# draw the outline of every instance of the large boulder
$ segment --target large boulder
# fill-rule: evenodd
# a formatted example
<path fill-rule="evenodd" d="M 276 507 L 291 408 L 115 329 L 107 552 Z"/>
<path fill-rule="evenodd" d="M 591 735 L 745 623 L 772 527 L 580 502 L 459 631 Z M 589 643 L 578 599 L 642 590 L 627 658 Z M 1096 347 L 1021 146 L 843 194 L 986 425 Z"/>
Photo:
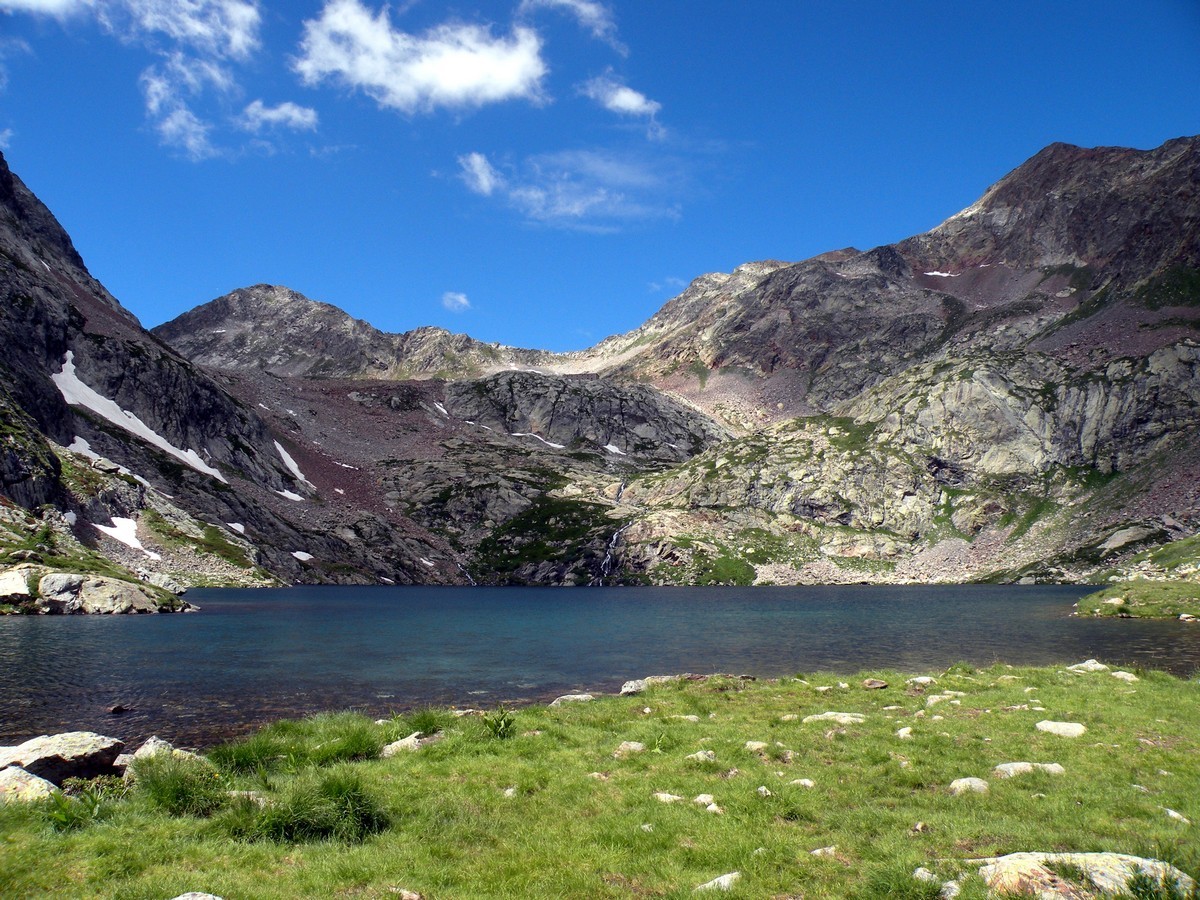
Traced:
<path fill-rule="evenodd" d="M 1164 862 L 1117 853 L 1051 853 L 1028 852 L 1010 854 L 1003 857 L 971 861 L 983 864 L 978 872 L 992 892 L 1044 898 L 1094 898 L 1127 895 L 1129 879 L 1140 871 L 1150 877 L 1157 885 L 1174 884 L 1178 892 L 1175 896 L 1185 896 L 1196 884 L 1190 877 L 1178 869 Z M 1089 886 L 1063 884 L 1065 880 L 1054 871 L 1069 865 L 1086 873 Z"/>
<path fill-rule="evenodd" d="M 11 603 L 18 604 L 28 602 L 34 598 L 29 588 L 30 574 L 36 575 L 37 567 L 26 565 L 8 569 L 0 573 L 0 603 Z"/>
<path fill-rule="evenodd" d="M 85 778 L 114 773 L 114 763 L 124 746 L 122 741 L 90 732 L 79 731 L 46 736 L 39 736 L 14 747 L 0 749 L 0 766 L 19 766 L 27 772 L 60 786 L 66 778 L 75 777 Z"/>
<path fill-rule="evenodd" d="M 45 576 L 40 580 L 38 588 L 40 596 L 38 603 L 39 610 L 51 614 L 104 614 L 155 613 L 159 611 L 159 606 L 153 594 L 139 585 L 111 578 L 75 574 L 53 573 Z"/>
<path fill-rule="evenodd" d="M 30 773 L 19 766 L 9 766 L 0 770 L 0 804 L 12 802 L 30 802 L 46 798 L 57 789 L 53 783 Z"/>

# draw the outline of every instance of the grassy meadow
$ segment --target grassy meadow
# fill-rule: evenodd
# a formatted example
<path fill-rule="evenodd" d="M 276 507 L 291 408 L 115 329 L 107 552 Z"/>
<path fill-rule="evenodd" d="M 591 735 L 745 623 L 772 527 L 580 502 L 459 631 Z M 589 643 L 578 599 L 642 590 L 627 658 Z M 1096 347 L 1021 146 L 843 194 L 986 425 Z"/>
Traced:
<path fill-rule="evenodd" d="M 728 898 L 936 898 L 939 887 L 910 877 L 919 865 L 947 878 L 962 875 L 962 900 L 985 897 L 983 883 L 962 860 L 1025 851 L 1117 851 L 1163 859 L 1200 876 L 1200 682 L 1143 671 L 1131 682 L 1105 672 L 1075 673 L 1063 667 L 974 669 L 959 664 L 922 686 L 895 672 L 807 675 L 765 682 L 723 678 L 656 685 L 640 695 L 468 715 L 430 708 L 377 723 L 350 712 L 275 723 L 245 740 L 208 750 L 205 759 L 161 755 L 136 764 L 136 780 L 69 786 L 68 797 L 0 808 L 0 897 L 168 899 L 191 889 L 235 900 L 312 897 L 388 898 L 412 891 L 426 899 L 691 897 L 700 884 L 739 871 Z M 1038 772 L 1001 780 L 992 769 L 1016 761 L 1060 763 L 1066 774 Z M 441 739 L 387 759 L 377 758 L 384 744 L 418 731 Z M 1088 731 L 1075 739 L 1038 731 L 1039 720 L 1083 723 Z M 989 792 L 953 795 L 950 782 L 972 776 L 988 780 Z M 861 723 L 802 720 L 828 711 L 861 714 Z M 627 740 L 646 749 L 614 756 Z M 866 677 L 888 682 L 881 690 L 863 687 Z M 719 812 L 692 801 L 707 793 Z M 711 750 L 713 760 L 688 757 Z"/>

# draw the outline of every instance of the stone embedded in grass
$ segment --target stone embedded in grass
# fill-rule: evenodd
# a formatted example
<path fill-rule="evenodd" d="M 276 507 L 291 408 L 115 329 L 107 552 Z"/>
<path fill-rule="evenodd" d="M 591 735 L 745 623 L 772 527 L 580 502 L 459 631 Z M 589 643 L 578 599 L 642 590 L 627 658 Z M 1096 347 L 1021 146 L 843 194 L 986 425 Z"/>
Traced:
<path fill-rule="evenodd" d="M 1009 854 L 1003 857 L 972 860 L 972 864 L 982 864 L 978 871 L 994 896 L 1019 892 L 1041 897 L 1063 896 L 1061 889 L 1063 879 L 1054 871 L 1065 866 L 1073 867 L 1086 873 L 1091 885 L 1089 896 L 1128 896 L 1129 880 L 1134 873 L 1143 872 L 1157 885 L 1174 885 L 1176 889 L 1172 894 L 1157 894 L 1153 896 L 1187 896 L 1196 884 L 1187 874 L 1164 862 L 1117 853 L 1055 853 L 1026 852 Z"/>
<path fill-rule="evenodd" d="M 592 694 L 586 693 L 579 693 L 577 694 L 569 694 L 561 696 L 552 701 L 549 705 L 553 707 L 561 706 L 567 703 L 588 702 L 592 701 L 596 698 Z"/>
<path fill-rule="evenodd" d="M 52 782 L 32 774 L 17 766 L 9 766 L 0 771 L 0 804 L 12 802 L 31 802 L 44 799 L 59 790 Z"/>
<path fill-rule="evenodd" d="M 734 885 L 741 877 L 741 873 L 736 871 L 718 877 L 695 888 L 695 892 L 716 890 L 723 891 L 728 891 L 732 889 Z"/>
<path fill-rule="evenodd" d="M 252 790 L 230 790 L 226 792 L 231 799 L 236 801 L 241 800 L 247 801 L 254 804 L 260 808 L 265 808 L 272 803 L 268 798 L 258 791 Z"/>
<path fill-rule="evenodd" d="M 1135 674 L 1123 671 L 1115 671 L 1111 673 L 1112 677 L 1127 683 L 1134 683 L 1140 680 Z"/>
<path fill-rule="evenodd" d="M 700 723 L 700 718 L 696 715 L 673 715 L 668 718 L 678 720 L 687 721 L 693 723 Z"/>
<path fill-rule="evenodd" d="M 188 892 L 172 898 L 172 900 L 223 900 L 218 896 L 203 892 Z"/>
<path fill-rule="evenodd" d="M 654 831 L 654 826 L 650 823 L 644 823 L 640 826 L 640 830 L 646 833 L 650 833 Z"/>
<path fill-rule="evenodd" d="M 767 798 L 773 796 L 772 792 L 764 785 L 758 787 L 756 791 L 760 797 Z"/>
<path fill-rule="evenodd" d="M 882 680 L 873 678 L 867 678 L 862 683 L 862 688 L 870 690 L 876 690 L 883 689 L 888 687 L 888 683 Z"/>
<path fill-rule="evenodd" d="M 714 803 L 715 799 L 713 795 L 709 794 L 700 794 L 695 797 L 692 802 L 695 804 L 705 806 Z"/>
<path fill-rule="evenodd" d="M 685 759 L 690 761 L 703 762 L 716 762 L 716 755 L 714 751 L 710 750 L 702 750 L 695 753 L 687 755 Z"/>
<path fill-rule="evenodd" d="M 1170 819 L 1177 821 L 1184 825 L 1190 825 L 1192 824 L 1190 820 L 1180 813 L 1170 808 L 1162 807 L 1163 810 Z"/>
<path fill-rule="evenodd" d="M 1089 659 L 1081 663 L 1068 666 L 1066 670 L 1078 673 L 1087 673 L 1104 672 L 1109 670 L 1108 666 L 1099 662 L 1095 659 Z"/>
<path fill-rule="evenodd" d="M 832 721 L 839 725 L 845 725 L 860 724 L 865 721 L 865 715 L 861 714 L 828 711 L 823 713 L 806 716 L 802 721 L 805 723 L 828 721 Z"/>
<path fill-rule="evenodd" d="M 950 691 L 948 690 L 941 693 L 929 696 L 926 700 L 926 707 L 931 707 L 945 701 L 952 701 L 956 698 L 966 696 L 964 692 Z"/>
<path fill-rule="evenodd" d="M 800 717 L 796 714 L 786 714 L 780 717 L 780 721 L 787 722 L 797 721 Z"/>
<path fill-rule="evenodd" d="M 654 792 L 653 797 L 659 802 L 668 804 L 677 802 L 683 800 L 683 797 L 665 792 Z"/>
<path fill-rule="evenodd" d="M 989 785 L 985 780 L 974 777 L 968 777 L 955 780 L 949 786 L 950 793 L 957 796 L 967 793 L 987 793 L 989 790 Z"/>
<path fill-rule="evenodd" d="M 113 773 L 115 760 L 124 747 L 123 741 L 86 731 L 78 731 L 36 737 L 17 746 L 0 750 L 0 766 L 17 765 L 30 773 L 57 784 L 70 777 L 91 777 Z"/>
<path fill-rule="evenodd" d="M 993 771 L 995 776 L 999 778 L 1009 778 L 1038 771 L 1054 775 L 1060 775 L 1065 774 L 1065 769 L 1058 763 L 1033 763 L 1021 761 L 1001 764 L 996 766 Z"/>
<path fill-rule="evenodd" d="M 1085 733 L 1087 729 L 1084 725 L 1078 723 L 1062 722 L 1058 722 L 1047 720 L 1043 720 L 1036 723 L 1035 727 L 1040 731 L 1059 736 L 1073 738 L 1081 736 Z"/>
<path fill-rule="evenodd" d="M 722 808 L 714 802 L 709 804 L 705 807 L 706 811 L 712 814 L 722 815 L 724 812 L 723 808 Z"/>
<path fill-rule="evenodd" d="M 758 753 L 764 752 L 768 744 L 762 741 L 747 741 L 744 746 L 744 748 L 747 752 Z"/>
<path fill-rule="evenodd" d="M 815 787 L 815 783 L 812 779 L 805 778 L 795 779 L 789 782 L 789 786 L 797 786 L 811 789 Z"/>
<path fill-rule="evenodd" d="M 421 732 L 417 731 L 405 738 L 398 740 L 387 745 L 380 751 L 380 758 L 390 758 L 402 752 L 413 752 L 419 750 L 421 745 L 420 740 Z"/>
<path fill-rule="evenodd" d="M 914 686 L 924 687 L 935 684 L 937 683 L 936 679 L 930 676 L 916 676 L 906 680 L 906 684 Z"/>
<path fill-rule="evenodd" d="M 597 772 L 591 772 L 586 776 L 595 780 L 604 781 L 608 781 L 610 777 L 607 773 Z"/>
<path fill-rule="evenodd" d="M 896 732 L 896 736 L 901 739 L 912 739 L 912 727 L 907 726 L 900 729 Z"/>
<path fill-rule="evenodd" d="M 646 748 L 644 744 L 634 741 L 623 741 L 613 753 L 614 757 L 620 759 L 625 758 L 633 754 L 644 752 Z"/>
<path fill-rule="evenodd" d="M 818 857 L 831 857 L 836 855 L 837 850 L 836 846 L 830 846 L 819 848 L 810 851 L 810 855 Z"/>

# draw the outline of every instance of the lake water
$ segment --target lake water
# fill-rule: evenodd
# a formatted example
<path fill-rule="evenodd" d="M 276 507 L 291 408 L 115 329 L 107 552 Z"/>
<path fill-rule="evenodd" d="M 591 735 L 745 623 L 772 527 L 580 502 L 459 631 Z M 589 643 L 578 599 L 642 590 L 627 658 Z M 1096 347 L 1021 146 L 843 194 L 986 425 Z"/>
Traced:
<path fill-rule="evenodd" d="M 728 672 L 766 677 L 821 670 L 849 673 L 876 667 L 928 673 L 962 660 L 976 665 L 1070 663 L 1093 657 L 1120 665 L 1165 669 L 1185 676 L 1200 671 L 1200 627 L 1171 622 L 1070 618 L 1072 603 L 1089 589 L 1058 586 L 970 586 L 892 587 L 841 586 L 782 588 L 529 588 L 302 587 L 267 590 L 196 590 L 187 595 L 203 612 L 187 615 L 92 617 L 0 617 L 0 743 L 12 743 L 40 733 L 84 728 L 136 741 L 154 732 L 180 745 L 205 746 L 273 718 L 355 706 L 377 716 L 427 703 L 484 706 L 546 699 L 573 690 L 617 691 L 624 680 L 651 674 Z M 121 716 L 107 712 L 115 704 L 133 708 Z"/>

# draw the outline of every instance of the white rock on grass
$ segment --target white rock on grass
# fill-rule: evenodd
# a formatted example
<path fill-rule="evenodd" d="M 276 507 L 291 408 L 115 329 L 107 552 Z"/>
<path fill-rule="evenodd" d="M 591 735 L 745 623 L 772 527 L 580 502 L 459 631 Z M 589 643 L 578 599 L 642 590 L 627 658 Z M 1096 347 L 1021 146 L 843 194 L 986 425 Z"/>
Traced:
<path fill-rule="evenodd" d="M 989 790 L 989 785 L 985 780 L 973 777 L 968 777 L 955 780 L 949 785 L 949 789 L 952 794 L 957 796 L 968 793 L 987 793 Z"/>
<path fill-rule="evenodd" d="M 923 687 L 937 683 L 936 679 L 930 676 L 916 676 L 906 680 L 906 684 Z"/>
<path fill-rule="evenodd" d="M 1058 853 L 1022 852 L 996 858 L 973 860 L 972 864 L 982 864 L 978 871 L 994 896 L 1017 892 L 1040 897 L 1061 897 L 1061 878 L 1053 871 L 1066 864 L 1086 872 L 1095 892 L 1087 896 L 1107 896 L 1126 895 L 1131 874 L 1137 871 L 1145 872 L 1155 884 L 1169 883 L 1177 886 L 1177 896 L 1186 896 L 1196 884 L 1187 874 L 1164 862 L 1117 853 Z"/>
<path fill-rule="evenodd" d="M 57 784 L 69 777 L 90 777 L 113 773 L 115 760 L 124 748 L 122 741 L 92 732 L 79 731 L 39 736 L 14 747 L 6 748 L 0 752 L 0 766 L 17 765 L 30 773 Z"/>
<path fill-rule="evenodd" d="M 1115 671 L 1111 673 L 1112 677 L 1127 683 L 1134 683 L 1140 680 L 1135 674 L 1124 671 Z"/>
<path fill-rule="evenodd" d="M 702 750 L 695 753 L 687 755 L 685 759 L 690 761 L 703 762 L 716 762 L 716 755 L 714 751 L 710 750 Z"/>
<path fill-rule="evenodd" d="M 56 792 L 58 788 L 51 782 L 32 774 L 17 766 L 9 766 L 0 771 L 0 804 L 15 802 L 31 802 L 41 800 Z"/>
<path fill-rule="evenodd" d="M 761 797 L 766 798 L 773 796 L 772 792 L 764 785 L 760 786 L 756 789 L 757 794 Z"/>
<path fill-rule="evenodd" d="M 1170 808 L 1163 807 L 1163 810 L 1170 819 L 1177 821 L 1184 825 L 1190 825 L 1192 824 L 1190 820 L 1180 813 Z"/>
<path fill-rule="evenodd" d="M 836 853 L 837 847 L 832 845 L 826 847 L 818 848 L 810 851 L 810 855 L 818 857 L 831 857 L 837 854 Z"/>
<path fill-rule="evenodd" d="M 420 747 L 420 740 L 421 732 L 417 731 L 405 738 L 398 740 L 387 745 L 380 751 L 380 758 L 390 758 L 400 753 L 417 751 Z"/>
<path fill-rule="evenodd" d="M 695 797 L 692 802 L 698 805 L 707 806 L 715 802 L 714 796 L 710 794 L 700 794 Z"/>
<path fill-rule="evenodd" d="M 1039 771 L 1054 775 L 1060 775 L 1065 774 L 1065 769 L 1058 763 L 1033 763 L 1022 761 L 1001 764 L 996 766 L 993 771 L 995 777 L 1004 779 Z"/>
<path fill-rule="evenodd" d="M 688 715 L 673 715 L 669 717 L 670 719 L 686 721 L 692 723 L 700 723 L 700 717 L 696 715 Z"/>
<path fill-rule="evenodd" d="M 828 711 L 824 713 L 806 716 L 802 721 L 805 723 L 828 721 L 832 721 L 839 725 L 843 725 L 862 724 L 865 720 L 865 715 L 861 714 Z"/>
<path fill-rule="evenodd" d="M 636 753 L 644 752 L 646 749 L 645 745 L 639 742 L 631 741 L 623 741 L 613 753 L 614 757 L 620 759 Z"/>
<path fill-rule="evenodd" d="M 962 692 L 946 690 L 939 694 L 929 696 L 926 700 L 926 707 L 931 707 L 945 701 L 952 701 L 956 698 L 967 696 Z"/>
<path fill-rule="evenodd" d="M 815 788 L 815 783 L 813 780 L 806 778 L 801 778 L 790 781 L 788 785 L 803 787 L 808 789 Z"/>
<path fill-rule="evenodd" d="M 744 749 L 749 752 L 756 753 L 760 753 L 764 751 L 768 745 L 766 742 L 760 741 L 746 741 L 744 747 Z"/>
<path fill-rule="evenodd" d="M 678 802 L 684 799 L 683 797 L 665 792 L 654 792 L 653 797 L 659 802 L 668 804 Z"/>
<path fill-rule="evenodd" d="M 203 892 L 188 892 L 171 899 L 174 900 L 223 900 L 218 896 Z"/>
<path fill-rule="evenodd" d="M 593 694 L 583 693 L 569 694 L 558 697 L 549 704 L 553 707 L 561 706 L 567 703 L 588 702 L 595 700 Z"/>
<path fill-rule="evenodd" d="M 912 739 L 912 733 L 913 729 L 907 726 L 900 729 L 895 733 L 897 737 L 903 740 Z"/>
<path fill-rule="evenodd" d="M 1036 723 L 1035 727 L 1040 731 L 1059 736 L 1073 738 L 1082 736 L 1087 730 L 1085 726 L 1079 723 L 1061 722 L 1047 720 L 1043 720 Z"/>
<path fill-rule="evenodd" d="M 1099 662 L 1095 659 L 1089 659 L 1081 663 L 1072 665 L 1067 667 L 1068 671 L 1080 673 L 1087 673 L 1104 672 L 1109 670 L 1108 666 Z"/>
<path fill-rule="evenodd" d="M 732 889 L 734 885 L 741 877 L 741 873 L 736 871 L 718 877 L 695 888 L 695 892 L 706 891 L 728 891 Z"/>

